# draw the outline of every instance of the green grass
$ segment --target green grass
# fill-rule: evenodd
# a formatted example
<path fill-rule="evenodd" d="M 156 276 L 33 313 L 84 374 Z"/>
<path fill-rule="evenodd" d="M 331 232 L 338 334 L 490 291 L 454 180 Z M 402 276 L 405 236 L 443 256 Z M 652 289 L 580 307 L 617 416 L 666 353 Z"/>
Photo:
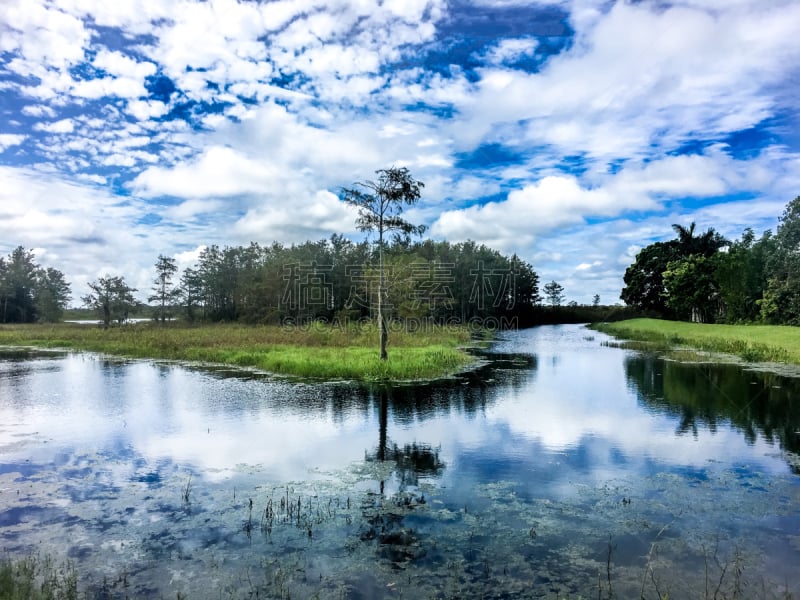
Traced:
<path fill-rule="evenodd" d="M 653 343 L 662 347 L 668 346 L 683 345 L 706 351 L 732 354 L 750 362 L 775 362 L 800 364 L 800 328 L 788 326 L 703 324 L 652 319 L 634 319 L 613 323 L 593 324 L 593 328 L 617 337 Z"/>
<path fill-rule="evenodd" d="M 70 563 L 57 565 L 49 558 L 42 559 L 37 556 L 31 556 L 16 560 L 0 559 L 0 598 L 4 600 L 72 600 L 78 598 L 78 578 L 74 566 Z"/>
<path fill-rule="evenodd" d="M 361 380 L 365 381 L 430 379 L 453 373 L 469 365 L 474 359 L 462 349 L 471 340 L 467 328 L 426 326 L 417 331 L 394 328 L 389 333 L 389 361 L 379 361 L 377 343 L 379 334 L 373 325 L 355 325 L 340 327 L 317 324 L 301 327 L 279 326 L 250 326 L 227 324 L 194 326 L 170 324 L 164 327 L 149 323 L 103 329 L 99 327 L 64 323 L 55 325 L 0 325 L 0 345 L 71 349 L 97 352 L 127 357 L 198 361 L 256 368 L 275 373 L 312 378 Z"/>

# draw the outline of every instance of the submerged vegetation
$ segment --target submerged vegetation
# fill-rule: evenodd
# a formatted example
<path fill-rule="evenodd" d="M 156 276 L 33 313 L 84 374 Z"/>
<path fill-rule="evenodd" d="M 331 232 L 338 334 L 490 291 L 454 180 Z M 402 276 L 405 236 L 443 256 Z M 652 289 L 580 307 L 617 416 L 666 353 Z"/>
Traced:
<path fill-rule="evenodd" d="M 554 503 L 516 495 L 514 483 L 502 481 L 477 486 L 464 505 L 452 504 L 430 487 L 402 489 L 390 495 L 354 489 L 355 480 L 390 477 L 396 463 L 389 461 L 379 466 L 360 465 L 348 478 L 348 485 L 320 484 L 322 489 L 286 485 L 260 486 L 245 498 L 230 500 L 226 509 L 210 513 L 179 508 L 172 529 L 145 538 L 144 547 L 156 554 L 175 547 L 175 540 L 201 532 L 224 531 L 226 540 L 242 551 L 223 578 L 216 563 L 208 566 L 212 578 L 185 576 L 203 556 L 183 556 L 167 574 L 151 564 L 146 572 L 134 553 L 116 560 L 102 577 L 96 567 L 34 556 L 0 560 L 0 598 L 11 600 L 64 600 L 147 597 L 200 598 L 324 598 L 395 597 L 436 598 L 534 597 L 568 599 L 594 597 L 610 600 L 614 598 L 793 598 L 788 582 L 775 582 L 756 575 L 763 561 L 748 548 L 734 544 L 707 530 L 700 515 L 681 517 L 696 533 L 685 540 L 672 530 L 681 528 L 674 520 L 661 525 L 641 494 L 655 491 L 680 496 L 687 493 L 686 485 L 666 474 L 640 482 L 641 488 L 611 487 L 584 490 L 582 497 Z M 597 507 L 591 516 L 579 518 L 587 500 Z M 775 509 L 783 515 L 792 509 L 788 497 Z M 687 558 L 703 567 L 685 571 Z M 718 479 L 700 484 L 706 487 L 730 482 Z M 558 532 L 563 528 L 573 541 L 562 539 Z M 743 499 L 748 511 L 754 508 L 752 499 Z"/>
<path fill-rule="evenodd" d="M 50 557 L 30 556 L 16 560 L 0 559 L 0 597 L 4 600 L 73 600 L 78 598 L 78 575 L 73 563 L 56 564 Z"/>
<path fill-rule="evenodd" d="M 77 324 L 41 325 L 8 325 L 0 328 L 0 344 L 46 348 L 59 348 L 98 352 L 127 357 L 195 361 L 255 368 L 279 374 L 311 378 L 365 380 L 407 380 L 435 378 L 455 372 L 470 365 L 474 360 L 463 348 L 470 340 L 470 331 L 464 327 L 448 327 L 422 323 L 417 329 L 407 325 L 392 331 L 392 361 L 381 361 L 373 347 L 378 334 L 374 324 L 354 323 L 344 327 L 315 323 L 304 326 L 251 326 L 228 324 L 198 326 L 178 325 L 159 327 L 149 322 L 107 329 Z"/>
<path fill-rule="evenodd" d="M 686 345 L 705 351 L 731 354 L 739 357 L 748 362 L 778 362 L 800 364 L 800 329 L 789 326 L 705 324 L 669 321 L 654 319 L 635 319 L 613 323 L 594 324 L 593 328 L 617 337 L 652 343 L 664 349 L 678 345 Z"/>

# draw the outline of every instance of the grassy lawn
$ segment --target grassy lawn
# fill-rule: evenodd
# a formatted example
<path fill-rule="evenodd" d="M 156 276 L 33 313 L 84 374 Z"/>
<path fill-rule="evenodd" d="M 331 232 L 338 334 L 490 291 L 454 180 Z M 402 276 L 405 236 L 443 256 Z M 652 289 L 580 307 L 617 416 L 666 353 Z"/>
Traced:
<path fill-rule="evenodd" d="M 612 323 L 594 324 L 593 328 L 617 337 L 635 340 L 653 342 L 667 346 L 686 345 L 701 350 L 734 354 L 748 361 L 778 362 L 800 364 L 800 328 L 788 326 L 703 324 L 652 319 L 634 319 Z"/>
<path fill-rule="evenodd" d="M 60 348 L 98 352 L 127 357 L 183 360 L 219 363 L 256 368 L 280 374 L 329 379 L 349 379 L 366 381 L 430 379 L 453 373 L 473 363 L 473 358 L 461 348 L 471 340 L 467 328 L 427 326 L 418 331 L 389 329 L 389 361 L 379 361 L 377 329 L 371 325 L 355 325 L 340 327 L 317 324 L 302 327 L 225 324 L 194 326 L 172 324 L 162 327 L 152 323 L 136 324 L 106 329 L 96 326 L 64 323 L 53 325 L 0 325 L 0 345 Z"/>

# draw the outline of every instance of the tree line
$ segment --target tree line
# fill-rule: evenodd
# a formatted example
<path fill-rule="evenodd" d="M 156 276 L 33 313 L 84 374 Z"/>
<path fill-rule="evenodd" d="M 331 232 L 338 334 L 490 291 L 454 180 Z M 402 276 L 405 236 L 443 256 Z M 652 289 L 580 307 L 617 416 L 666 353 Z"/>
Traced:
<path fill-rule="evenodd" d="M 354 242 L 336 233 L 327 239 L 290 245 L 253 243 L 243 246 L 205 246 L 195 264 L 180 272 L 175 258 L 159 256 L 154 264 L 154 276 L 148 299 L 153 318 L 163 322 L 176 317 L 193 322 L 236 321 L 246 323 L 273 323 L 375 319 L 380 280 L 377 246 L 366 241 Z M 475 319 L 493 319 L 499 324 L 519 318 L 528 323 L 531 310 L 541 304 L 539 278 L 532 266 L 515 255 L 507 256 L 491 248 L 471 241 L 457 244 L 427 240 L 413 242 L 405 236 L 397 236 L 384 245 L 385 310 L 388 321 L 413 319 L 465 323 Z M 58 269 L 39 267 L 32 252 L 20 246 L 0 262 L 0 323 L 60 321 L 72 298 L 70 286 Z M 106 325 L 125 322 L 131 314 L 144 308 L 135 296 L 138 291 L 122 276 L 102 276 L 88 284 L 88 293 L 80 297 L 83 305 L 93 311 Z"/>
<path fill-rule="evenodd" d="M 773 324 L 800 325 L 800 196 L 788 203 L 780 219 L 776 232 L 767 229 L 758 239 L 752 229 L 746 228 L 739 240 L 729 241 L 711 228 L 702 233 L 696 232 L 695 222 L 688 227 L 672 225 L 678 237 L 672 240 L 654 243 L 642 249 L 625 272 L 621 297 L 628 305 L 653 315 L 675 319 L 711 323 L 763 322 Z"/>
<path fill-rule="evenodd" d="M 54 322 L 60 320 L 71 299 L 71 289 L 62 272 L 56 269 L 42 267 L 36 262 L 33 252 L 19 245 L 6 257 L 0 256 L 0 323 Z"/>
<path fill-rule="evenodd" d="M 240 321 L 250 323 L 279 323 L 318 320 L 334 321 L 374 319 L 377 311 L 381 280 L 379 249 L 366 242 L 356 243 L 336 234 L 329 239 L 288 246 L 278 244 L 223 247 L 212 245 L 202 251 L 195 265 L 185 270 L 174 286 L 174 260 L 159 256 L 152 300 L 167 313 L 174 306 L 180 306 L 183 317 L 191 321 Z M 541 302 L 538 276 L 532 266 L 515 256 L 506 256 L 488 247 L 471 242 L 455 244 L 427 240 L 416 243 L 400 236 L 384 246 L 382 253 L 384 295 L 381 307 L 388 321 L 413 319 L 465 322 L 478 318 L 511 319 L 522 315 Z"/>

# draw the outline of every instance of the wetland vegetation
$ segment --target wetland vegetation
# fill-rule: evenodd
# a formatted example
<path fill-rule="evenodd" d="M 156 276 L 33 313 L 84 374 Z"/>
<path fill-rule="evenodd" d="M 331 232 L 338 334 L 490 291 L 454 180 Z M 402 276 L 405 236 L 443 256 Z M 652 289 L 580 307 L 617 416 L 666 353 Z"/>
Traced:
<path fill-rule="evenodd" d="M 598 330 L 622 338 L 639 341 L 650 342 L 663 349 L 671 349 L 677 346 L 686 346 L 709 352 L 724 353 L 734 355 L 748 362 L 776 362 L 800 364 L 800 328 L 791 326 L 706 324 L 654 319 L 633 319 L 611 323 L 598 323 L 591 326 Z"/>
<path fill-rule="evenodd" d="M 391 330 L 392 361 L 381 361 L 374 348 L 378 336 L 376 326 L 368 323 L 354 323 L 344 326 L 312 323 L 302 326 L 250 326 L 237 324 L 193 325 L 176 323 L 160 326 L 154 323 L 141 323 L 109 328 L 66 323 L 47 325 L 24 324 L 0 326 L 0 345 L 25 346 L 79 350 L 104 353 L 123 357 L 163 359 L 213 363 L 253 368 L 278 374 L 317 379 L 341 379 L 371 381 L 428 379 L 450 375 L 473 364 L 476 360 L 466 352 L 465 346 L 474 343 L 469 328 L 457 326 L 441 326 L 422 322 L 415 328 L 405 325 Z M 483 338 L 487 332 L 477 330 L 474 335 Z"/>

